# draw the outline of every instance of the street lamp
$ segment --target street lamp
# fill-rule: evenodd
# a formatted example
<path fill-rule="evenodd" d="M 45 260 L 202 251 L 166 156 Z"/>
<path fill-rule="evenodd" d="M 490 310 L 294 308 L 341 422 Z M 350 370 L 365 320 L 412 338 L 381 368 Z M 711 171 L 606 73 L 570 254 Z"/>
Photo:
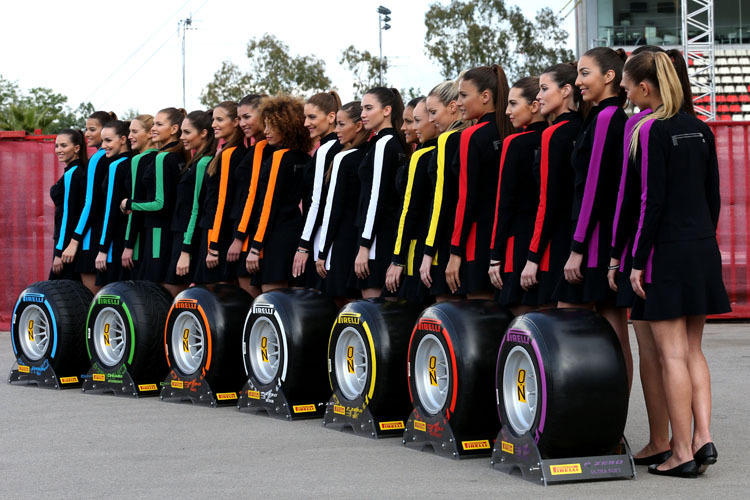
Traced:
<path fill-rule="evenodd" d="M 379 15 L 379 55 L 380 53 L 379 62 L 379 85 L 383 85 L 382 72 L 383 61 L 382 44 L 382 32 L 391 28 L 390 24 L 387 23 L 391 21 L 390 13 L 391 15 L 391 10 L 381 5 L 377 8 L 377 12 Z"/>

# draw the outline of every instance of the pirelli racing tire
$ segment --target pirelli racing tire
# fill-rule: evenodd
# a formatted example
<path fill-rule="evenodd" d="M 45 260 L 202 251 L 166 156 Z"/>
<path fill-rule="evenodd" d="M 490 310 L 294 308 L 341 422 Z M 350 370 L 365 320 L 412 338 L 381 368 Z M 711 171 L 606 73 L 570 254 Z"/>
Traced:
<path fill-rule="evenodd" d="M 159 284 L 148 281 L 124 281 L 107 284 L 95 295 L 88 312 L 86 331 L 86 348 L 92 365 L 96 362 L 102 369 L 115 372 L 124 366 L 134 381 L 146 381 L 163 380 L 168 370 L 166 359 L 161 347 L 165 322 L 172 302 L 172 295 Z"/>
<path fill-rule="evenodd" d="M 57 375 L 67 375 L 79 377 L 87 371 L 88 365 L 84 343 L 86 311 L 92 299 L 92 294 L 82 283 L 68 280 L 54 280 L 33 283 L 21 292 L 15 305 L 12 318 L 11 335 L 12 346 L 21 371 L 25 371 L 29 367 L 50 366 Z"/>
<path fill-rule="evenodd" d="M 496 371 L 498 411 L 503 426 L 517 437 L 528 432 L 536 443 L 543 458 L 557 458 L 602 455 L 610 453 L 620 442 L 625 428 L 629 397 L 628 380 L 624 357 L 617 336 L 606 319 L 592 311 L 580 309 L 551 309 L 523 314 L 511 323 L 504 337 L 498 354 Z"/>
<path fill-rule="evenodd" d="M 514 317 L 510 312 L 493 301 L 479 300 L 466 300 L 453 302 L 443 302 L 429 307 L 422 313 L 417 321 L 411 336 L 408 355 L 409 363 L 408 377 L 410 397 L 418 415 L 423 419 L 444 418 L 458 440 L 461 436 L 490 439 L 494 438 L 500 427 L 496 417 L 495 388 L 494 377 L 497 352 L 505 330 Z"/>
<path fill-rule="evenodd" d="M 327 337 L 339 311 L 332 299 L 313 289 L 290 289 L 276 290 L 262 294 L 255 299 L 245 322 L 242 344 L 245 373 L 253 385 L 260 391 L 276 390 L 281 389 L 289 402 L 325 403 L 330 396 L 330 389 L 326 373 L 327 351 Z"/>
<path fill-rule="evenodd" d="M 252 298 L 247 292 L 236 286 L 219 284 L 193 287 L 185 290 L 176 296 L 167 318 L 164 340 L 168 363 L 170 367 L 181 380 L 205 380 L 214 392 L 237 391 L 241 388 L 245 380 L 241 347 L 244 321 L 251 306 Z"/>
<path fill-rule="evenodd" d="M 419 307 L 404 301 L 394 302 L 381 299 L 368 299 L 349 303 L 341 309 L 331 332 L 328 344 L 329 380 L 334 393 L 340 392 L 347 403 L 353 406 L 367 405 L 373 415 L 405 419 L 411 409 L 405 373 L 409 334 L 420 311 Z"/>

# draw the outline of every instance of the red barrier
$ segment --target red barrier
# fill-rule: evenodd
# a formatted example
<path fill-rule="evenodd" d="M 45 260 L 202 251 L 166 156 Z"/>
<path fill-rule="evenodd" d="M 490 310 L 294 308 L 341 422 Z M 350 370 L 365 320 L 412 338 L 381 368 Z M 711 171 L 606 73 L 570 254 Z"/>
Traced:
<path fill-rule="evenodd" d="M 0 237 L 4 239 L 0 251 L 4 271 L 0 277 L 0 331 L 9 329 L 13 306 L 18 295 L 28 284 L 48 277 L 52 259 L 54 207 L 49 197 L 49 187 L 62 175 L 63 169 L 54 156 L 54 146 L 49 137 L 27 136 L 22 132 L 2 132 L 0 136 L 0 195 L 3 205 L 0 214 Z M 722 205 L 718 236 L 723 265 L 723 275 L 733 311 L 722 318 L 750 318 L 750 266 L 747 261 L 750 247 L 750 122 L 709 122 L 715 135 L 720 169 Z"/>

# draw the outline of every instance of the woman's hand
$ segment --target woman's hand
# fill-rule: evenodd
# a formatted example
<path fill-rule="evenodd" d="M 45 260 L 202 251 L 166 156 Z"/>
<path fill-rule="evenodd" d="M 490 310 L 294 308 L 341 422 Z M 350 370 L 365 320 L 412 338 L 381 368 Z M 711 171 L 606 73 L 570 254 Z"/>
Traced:
<path fill-rule="evenodd" d="M 121 212 L 126 215 L 128 215 L 132 213 L 132 210 L 129 210 L 126 208 L 127 206 L 128 199 L 124 199 L 121 201 L 120 208 Z"/>
<path fill-rule="evenodd" d="M 419 269 L 420 275 L 421 280 L 427 288 L 430 288 L 432 283 L 431 273 L 431 269 L 433 257 L 424 254 L 422 262 Z"/>
<path fill-rule="evenodd" d="M 122 254 L 121 261 L 122 267 L 126 269 L 133 269 L 134 265 L 133 256 L 133 249 L 125 248 Z"/>
<path fill-rule="evenodd" d="M 63 252 L 62 256 L 62 260 L 64 264 L 72 263 L 76 255 L 78 248 L 79 242 L 75 240 L 71 240 L 69 244 Z"/>
<path fill-rule="evenodd" d="M 228 250 L 227 255 L 227 262 L 234 262 L 238 261 L 242 250 L 243 242 L 240 240 L 235 238 L 231 244 Z"/>
<path fill-rule="evenodd" d="M 370 275 L 368 261 L 369 263 L 369 248 L 360 246 L 357 256 L 355 260 L 355 273 L 358 278 L 364 280 Z"/>
<path fill-rule="evenodd" d="M 293 277 L 297 277 L 302 275 L 305 271 L 308 254 L 306 250 L 299 247 L 295 253 L 293 261 Z"/>
<path fill-rule="evenodd" d="M 635 293 L 641 298 L 645 300 L 647 296 L 643 287 L 643 270 L 632 269 L 630 279 L 631 284 Z"/>
<path fill-rule="evenodd" d="M 401 276 L 404 270 L 403 266 L 399 266 L 394 264 L 390 264 L 386 276 L 386 288 L 389 292 L 393 293 L 397 292 L 400 285 Z"/>
<path fill-rule="evenodd" d="M 218 251 L 211 250 L 209 249 L 207 253 L 206 260 L 206 265 L 208 269 L 212 269 L 218 266 L 219 262 L 219 255 Z"/>
<path fill-rule="evenodd" d="M 55 256 L 53 260 L 52 269 L 53 273 L 57 275 L 60 275 L 62 271 L 63 267 L 63 262 L 61 257 L 60 257 Z"/>
<path fill-rule="evenodd" d="M 99 251 L 95 260 L 95 267 L 98 271 L 102 272 L 106 271 L 107 265 L 107 253 L 103 252 Z"/>
<path fill-rule="evenodd" d="M 317 273 L 320 277 L 325 279 L 327 276 L 327 271 L 325 267 L 325 260 L 321 259 L 317 259 L 315 264 Z"/>
<path fill-rule="evenodd" d="M 260 259 L 259 254 L 252 250 L 248 254 L 246 261 L 246 266 L 248 273 L 253 274 L 259 271 L 259 263 Z"/>
<path fill-rule="evenodd" d="M 538 264 L 528 260 L 522 272 L 520 280 L 521 287 L 526 291 L 527 291 L 534 286 L 538 285 L 538 280 L 537 276 L 538 270 Z"/>
<path fill-rule="evenodd" d="M 575 284 L 579 284 L 583 282 L 583 276 L 581 272 L 581 267 L 583 256 L 582 254 L 575 252 L 571 252 L 568 260 L 565 265 L 564 272 L 565 279 L 570 283 Z"/>
<path fill-rule="evenodd" d="M 460 256 L 451 254 L 445 271 L 446 281 L 448 286 L 452 293 L 456 293 L 461 285 L 459 276 L 462 259 Z"/>
<path fill-rule="evenodd" d="M 501 261 L 495 260 L 491 260 L 488 272 L 491 281 L 494 286 L 499 289 L 502 289 L 503 285 L 501 274 Z"/>
<path fill-rule="evenodd" d="M 618 288 L 616 281 L 617 274 L 619 271 L 620 260 L 612 258 L 610 260 L 609 267 L 607 275 L 609 286 L 613 291 L 617 292 Z M 612 268 L 618 265 L 618 268 L 614 269 Z"/>
<path fill-rule="evenodd" d="M 176 267 L 176 274 L 179 276 L 183 276 L 187 275 L 189 271 L 191 258 L 190 253 L 182 251 L 178 260 Z"/>

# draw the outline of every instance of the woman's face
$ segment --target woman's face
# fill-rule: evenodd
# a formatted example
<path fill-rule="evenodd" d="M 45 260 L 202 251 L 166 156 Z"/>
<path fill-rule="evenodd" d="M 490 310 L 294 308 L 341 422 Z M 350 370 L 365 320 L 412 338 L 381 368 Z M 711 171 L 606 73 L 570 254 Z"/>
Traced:
<path fill-rule="evenodd" d="M 260 119 L 258 109 L 249 105 L 243 105 L 238 108 L 239 122 L 239 126 L 243 132 L 246 138 L 250 139 L 254 137 L 257 138 L 263 133 L 263 124 Z"/>
<path fill-rule="evenodd" d="M 480 92 L 475 83 L 471 80 L 462 79 L 459 83 L 459 96 L 457 101 L 458 107 L 464 120 L 471 120 L 480 118 L 485 112 L 485 105 L 487 101 L 487 91 Z"/>
<path fill-rule="evenodd" d="M 545 116 L 552 114 L 559 115 L 566 111 L 565 106 L 565 101 L 566 97 L 564 94 L 567 85 L 561 89 L 548 72 L 540 76 L 540 90 L 537 96 L 538 103 L 539 101 L 541 113 Z M 570 88 L 566 90 L 570 93 Z"/>
<path fill-rule="evenodd" d="M 427 107 L 425 101 L 421 101 L 416 106 L 414 110 L 415 132 L 418 139 L 419 143 L 423 143 L 436 137 L 437 133 L 437 129 L 434 123 L 429 120 L 428 116 Z"/>
<path fill-rule="evenodd" d="M 102 141 L 101 137 L 102 125 L 97 119 L 90 118 L 86 120 L 84 136 L 85 136 L 87 143 L 88 147 L 100 147 Z"/>
<path fill-rule="evenodd" d="M 143 123 L 137 120 L 134 120 L 130 123 L 128 140 L 130 141 L 132 150 L 141 152 L 145 149 L 149 142 L 150 136 Z"/>
<path fill-rule="evenodd" d="M 213 118 L 212 127 L 216 138 L 226 140 L 231 138 L 239 124 L 239 118 L 235 117 L 233 120 L 223 107 L 216 107 L 213 111 Z"/>
<path fill-rule="evenodd" d="M 80 150 L 80 146 L 74 145 L 69 135 L 65 134 L 61 134 L 56 137 L 55 144 L 55 153 L 60 163 L 68 164 L 79 157 Z"/>
<path fill-rule="evenodd" d="M 413 144 L 418 142 L 415 125 L 414 116 L 414 108 L 408 106 L 404 109 L 403 116 L 403 123 L 401 127 L 401 131 L 403 131 L 405 136 L 405 140 L 407 144 Z"/>
<path fill-rule="evenodd" d="M 276 146 L 282 144 L 284 139 L 281 133 L 271 124 L 269 120 L 265 120 L 265 125 L 264 134 L 269 145 Z"/>
<path fill-rule="evenodd" d="M 426 105 L 429 121 L 435 124 L 438 131 L 442 133 L 447 130 L 450 125 L 457 119 L 456 113 L 457 109 L 456 101 L 451 101 L 448 106 L 444 105 L 437 96 L 427 96 Z"/>
<path fill-rule="evenodd" d="M 308 103 L 304 105 L 304 113 L 305 117 L 304 126 L 310 131 L 310 135 L 313 140 L 319 140 L 326 136 L 335 125 L 337 113 L 333 112 L 326 114 L 317 106 L 313 104 Z"/>
<path fill-rule="evenodd" d="M 383 107 L 374 94 L 364 94 L 362 101 L 362 109 L 361 118 L 365 129 L 377 132 L 387 125 L 386 118 L 390 117 L 391 110 L 390 106 Z"/>
<path fill-rule="evenodd" d="M 355 121 L 349 117 L 346 111 L 340 110 L 337 112 L 336 131 L 339 142 L 343 145 L 351 143 L 355 140 L 359 132 L 364 128 L 361 120 Z"/>
<path fill-rule="evenodd" d="M 207 129 L 199 131 L 198 130 L 189 119 L 185 118 L 182 123 L 181 130 L 181 140 L 185 149 L 188 151 L 194 151 L 199 149 L 204 143 L 208 133 Z"/>
<path fill-rule="evenodd" d="M 601 69 L 594 58 L 586 56 L 582 56 L 578 63 L 578 75 L 575 84 L 580 88 L 583 100 L 592 102 L 595 104 L 607 97 L 607 84 L 613 80 L 615 71 L 611 70 L 603 74 Z"/>
<path fill-rule="evenodd" d="M 506 110 L 506 114 L 509 118 L 514 128 L 522 128 L 530 124 L 539 111 L 539 106 L 536 100 L 530 104 L 522 94 L 522 89 L 514 87 L 510 89 L 508 103 Z"/>
<path fill-rule="evenodd" d="M 127 140 L 126 136 L 118 137 L 115 128 L 107 127 L 101 130 L 102 147 L 105 151 L 105 156 L 108 158 L 112 158 L 118 155 L 122 152 L 126 152 L 127 150 L 126 144 Z"/>
<path fill-rule="evenodd" d="M 153 126 L 151 130 L 151 137 L 153 142 L 165 145 L 169 143 L 173 138 L 175 139 L 179 129 L 179 125 L 170 123 L 167 114 L 160 112 L 155 116 Z"/>
<path fill-rule="evenodd" d="M 633 82 L 628 73 L 623 73 L 621 84 L 621 87 L 627 92 L 627 98 L 630 102 L 641 110 L 647 109 L 649 107 L 648 96 L 649 95 L 648 91 L 650 87 L 645 81 L 643 84 Z"/>

